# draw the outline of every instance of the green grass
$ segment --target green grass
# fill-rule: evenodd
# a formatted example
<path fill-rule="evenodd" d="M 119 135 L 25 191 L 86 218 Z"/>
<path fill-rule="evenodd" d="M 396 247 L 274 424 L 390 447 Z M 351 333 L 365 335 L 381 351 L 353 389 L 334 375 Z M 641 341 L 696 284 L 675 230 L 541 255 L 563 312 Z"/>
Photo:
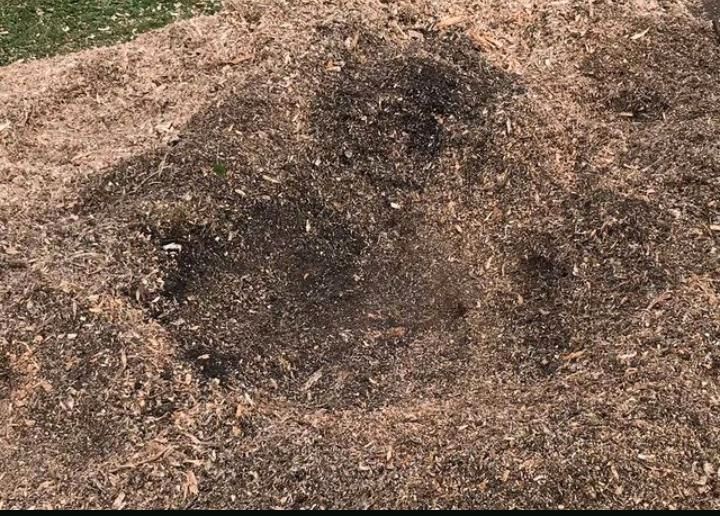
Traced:
<path fill-rule="evenodd" d="M 24 58 L 43 57 L 60 53 L 127 40 L 139 33 L 162 26 L 174 20 L 197 14 L 213 13 L 220 8 L 220 0 L 0 0 L 0 66 Z"/>
<path fill-rule="evenodd" d="M 227 177 L 227 168 L 225 164 L 221 162 L 216 162 L 213 167 L 213 170 L 217 176 L 224 178 Z"/>

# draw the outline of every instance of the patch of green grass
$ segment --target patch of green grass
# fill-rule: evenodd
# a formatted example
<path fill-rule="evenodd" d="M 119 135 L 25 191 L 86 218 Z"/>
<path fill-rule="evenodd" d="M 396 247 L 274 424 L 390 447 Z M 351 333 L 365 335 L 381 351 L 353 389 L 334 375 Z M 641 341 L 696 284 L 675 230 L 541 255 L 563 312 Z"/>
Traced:
<path fill-rule="evenodd" d="M 139 33 L 162 26 L 174 20 L 197 14 L 208 14 L 219 10 L 221 0 L 5 0 L 0 0 L 0 65 L 5 65 L 18 59 L 40 57 L 127 40 Z"/>
<path fill-rule="evenodd" d="M 227 177 L 227 168 L 225 164 L 221 162 L 216 162 L 213 167 L 213 170 L 216 175 L 223 178 Z"/>

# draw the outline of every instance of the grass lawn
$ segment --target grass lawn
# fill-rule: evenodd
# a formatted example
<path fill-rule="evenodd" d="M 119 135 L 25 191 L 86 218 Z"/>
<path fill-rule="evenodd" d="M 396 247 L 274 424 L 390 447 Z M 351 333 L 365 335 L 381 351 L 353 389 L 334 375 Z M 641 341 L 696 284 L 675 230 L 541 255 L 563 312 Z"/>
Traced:
<path fill-rule="evenodd" d="M 5 0 L 0 0 L 0 66 L 24 58 L 42 57 L 59 53 L 126 40 L 141 32 L 159 27 L 172 21 L 186 16 L 215 12 L 220 6 L 220 0 Z"/>

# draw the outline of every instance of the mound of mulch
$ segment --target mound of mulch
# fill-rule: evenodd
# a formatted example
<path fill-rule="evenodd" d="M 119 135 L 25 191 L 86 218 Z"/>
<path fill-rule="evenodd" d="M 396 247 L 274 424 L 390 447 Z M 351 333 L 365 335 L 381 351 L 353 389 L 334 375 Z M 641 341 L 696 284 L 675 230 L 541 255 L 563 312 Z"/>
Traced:
<path fill-rule="evenodd" d="M 262 2 L 230 3 L 221 15 L 178 24 L 129 44 L 22 66 L 0 77 L 8 85 L 9 129 L 1 131 L 7 203 L 0 213 L 0 413 L 3 417 L 0 460 L 12 466 L 0 474 L 0 506 L 11 507 L 474 507 L 714 507 L 718 500 L 718 389 L 720 188 L 717 172 L 718 47 L 708 21 L 684 5 L 637 1 L 620 3 L 584 2 L 532 6 L 485 0 L 480 10 L 460 2 L 281 6 Z M 51 78 L 21 94 L 39 76 Z"/>

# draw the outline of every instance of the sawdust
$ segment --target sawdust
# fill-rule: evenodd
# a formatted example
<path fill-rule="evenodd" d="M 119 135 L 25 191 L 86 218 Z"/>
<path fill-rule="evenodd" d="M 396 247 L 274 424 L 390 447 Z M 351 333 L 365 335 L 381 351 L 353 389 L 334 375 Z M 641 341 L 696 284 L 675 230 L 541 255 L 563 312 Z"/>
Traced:
<path fill-rule="evenodd" d="M 179 23 L 124 45 L 0 69 L 8 129 L 1 130 L 0 287 L 0 460 L 12 466 L 2 478 L 0 504 L 5 507 L 574 507 L 712 507 L 716 504 L 720 443 L 716 437 L 719 355 L 717 126 L 718 50 L 710 24 L 687 3 L 635 1 L 546 3 L 483 1 L 480 9 L 458 2 L 291 4 L 232 2 L 218 15 Z"/>

